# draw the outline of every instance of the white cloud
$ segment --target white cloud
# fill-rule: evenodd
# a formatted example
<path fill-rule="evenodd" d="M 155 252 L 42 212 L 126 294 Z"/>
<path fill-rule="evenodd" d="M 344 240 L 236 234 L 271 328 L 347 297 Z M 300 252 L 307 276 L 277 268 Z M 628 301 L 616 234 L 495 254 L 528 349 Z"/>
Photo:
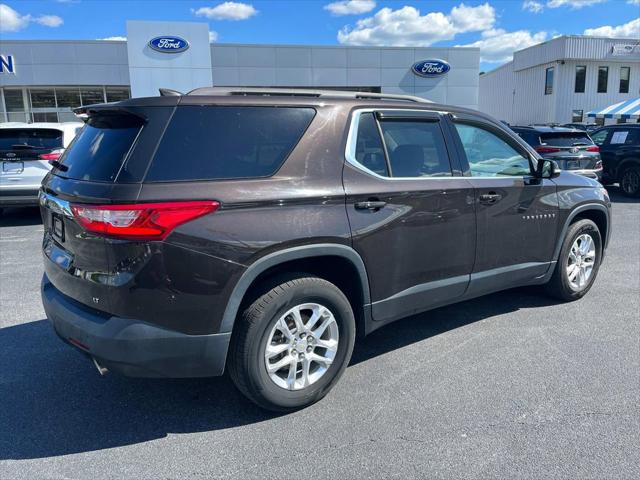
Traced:
<path fill-rule="evenodd" d="M 61 17 L 53 15 L 46 15 L 34 16 L 30 14 L 22 15 L 18 12 L 5 4 L 0 4 L 0 32 L 15 32 L 23 29 L 33 22 L 49 27 L 57 27 L 63 24 L 63 20 Z"/>
<path fill-rule="evenodd" d="M 195 15 L 217 20 L 232 20 L 234 21 L 247 19 L 257 14 L 259 12 L 253 6 L 249 4 L 228 1 L 212 7 L 202 7 L 194 11 L 192 10 Z"/>
<path fill-rule="evenodd" d="M 495 22 L 495 9 L 487 3 L 473 7 L 469 7 L 462 3 L 446 14 L 442 12 L 430 12 L 423 15 L 417 8 L 410 6 L 405 6 L 396 10 L 387 7 L 380 9 L 375 15 L 357 21 L 355 27 L 345 26 L 338 33 L 338 40 L 341 44 L 358 45 L 428 46 L 439 41 L 452 39 L 457 34 L 465 32 L 480 31 L 492 28 Z"/>
<path fill-rule="evenodd" d="M 557 8 L 567 6 L 573 9 L 579 9 L 584 7 L 589 6 L 608 1 L 609 0 L 550 0 L 546 3 L 548 8 Z"/>
<path fill-rule="evenodd" d="M 510 32 L 500 29 L 492 29 L 483 32 L 481 40 L 465 45 L 457 45 L 459 46 L 480 48 L 481 61 L 489 63 L 502 63 L 512 60 L 514 52 L 545 41 L 548 37 L 548 33 L 543 31 L 533 34 L 527 30 L 521 30 Z"/>
<path fill-rule="evenodd" d="M 33 19 L 33 21 L 39 24 L 50 27 L 54 28 L 59 26 L 63 24 L 63 20 L 61 17 L 54 15 L 43 15 Z"/>
<path fill-rule="evenodd" d="M 209 42 L 212 43 L 216 42 L 218 39 L 218 33 L 214 31 L 209 31 Z"/>
<path fill-rule="evenodd" d="M 637 18 L 625 24 L 614 26 L 608 26 L 608 25 L 595 28 L 587 29 L 584 31 L 584 35 L 591 36 L 607 37 L 614 38 L 614 37 L 621 38 L 640 38 L 640 18 Z"/>
<path fill-rule="evenodd" d="M 539 13 L 543 11 L 545 6 L 541 3 L 537 1 L 533 0 L 525 0 L 522 5 L 522 9 L 525 10 L 529 11 L 533 13 Z"/>
<path fill-rule="evenodd" d="M 114 41 L 126 41 L 128 37 L 124 36 L 110 36 L 112 37 L 108 37 L 99 39 L 97 40 Z"/>
<path fill-rule="evenodd" d="M 627 0 L 627 3 L 633 5 L 640 5 L 640 0 Z"/>
<path fill-rule="evenodd" d="M 361 14 L 369 12 L 375 8 L 376 4 L 375 0 L 341 0 L 330 3 L 324 6 L 324 9 L 327 10 L 336 16 L 353 15 Z"/>

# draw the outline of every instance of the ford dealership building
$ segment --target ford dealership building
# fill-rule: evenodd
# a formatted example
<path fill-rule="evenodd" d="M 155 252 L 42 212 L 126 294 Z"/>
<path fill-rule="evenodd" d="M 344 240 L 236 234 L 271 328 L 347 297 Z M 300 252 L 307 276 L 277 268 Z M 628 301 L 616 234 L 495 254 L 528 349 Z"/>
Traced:
<path fill-rule="evenodd" d="M 478 109 L 479 67 L 479 48 L 415 48 L 210 44 L 207 23 L 129 21 L 127 25 L 127 41 L 74 40 L 70 41 L 0 41 L 0 121 L 66 121 L 75 119 L 70 108 L 105 101 L 117 101 L 125 98 L 158 95 L 158 88 L 169 88 L 184 92 L 202 86 L 324 88 L 415 95 L 439 102 Z"/>

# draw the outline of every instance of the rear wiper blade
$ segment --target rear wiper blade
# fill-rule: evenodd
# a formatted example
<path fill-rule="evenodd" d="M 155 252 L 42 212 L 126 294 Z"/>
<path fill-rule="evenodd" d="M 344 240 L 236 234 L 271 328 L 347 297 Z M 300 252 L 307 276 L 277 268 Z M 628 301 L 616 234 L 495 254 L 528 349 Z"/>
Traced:
<path fill-rule="evenodd" d="M 580 142 L 575 142 L 571 145 L 574 146 L 587 146 L 591 145 L 590 143 Z"/>
<path fill-rule="evenodd" d="M 33 150 L 39 149 L 43 149 L 44 147 L 35 146 L 24 143 L 25 144 L 15 144 L 10 147 L 13 149 L 35 149 Z"/>

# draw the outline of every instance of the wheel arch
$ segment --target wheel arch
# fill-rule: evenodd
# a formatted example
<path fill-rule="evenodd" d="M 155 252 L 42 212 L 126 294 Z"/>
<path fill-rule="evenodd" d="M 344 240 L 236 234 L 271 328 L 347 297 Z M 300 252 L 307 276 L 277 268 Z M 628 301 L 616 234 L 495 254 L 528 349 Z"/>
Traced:
<path fill-rule="evenodd" d="M 615 181 L 620 183 L 622 175 L 627 168 L 632 167 L 640 167 L 640 158 L 632 157 L 625 157 L 620 163 L 617 168 Z"/>
<path fill-rule="evenodd" d="M 570 225 L 576 221 L 583 218 L 592 220 L 598 227 L 602 236 L 603 246 L 602 253 L 603 257 L 607 246 L 610 234 L 610 215 L 609 210 L 604 204 L 596 203 L 590 203 L 581 205 L 572 210 L 565 221 L 562 231 L 558 238 L 554 252 L 553 260 L 557 261 L 566 233 Z"/>
<path fill-rule="evenodd" d="M 358 335 L 364 334 L 370 319 L 369 306 L 371 302 L 368 279 L 364 262 L 358 253 L 349 246 L 337 244 L 316 244 L 294 247 L 272 253 L 262 257 L 249 266 L 235 286 L 230 296 L 225 309 L 220 329 L 221 332 L 232 332 L 236 318 L 244 300 L 251 291 L 252 287 L 274 276 L 287 272 L 304 272 L 317 275 L 334 283 L 345 293 L 352 305 L 356 319 L 356 324 Z M 337 273 L 331 273 L 332 267 L 341 266 L 345 269 L 338 268 Z"/>

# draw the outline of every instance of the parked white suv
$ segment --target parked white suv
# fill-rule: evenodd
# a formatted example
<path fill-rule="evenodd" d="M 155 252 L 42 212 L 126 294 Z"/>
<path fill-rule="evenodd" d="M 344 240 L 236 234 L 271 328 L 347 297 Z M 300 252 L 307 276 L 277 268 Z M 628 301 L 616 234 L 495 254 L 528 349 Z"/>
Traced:
<path fill-rule="evenodd" d="M 0 213 L 3 207 L 12 206 L 26 206 L 37 205 L 38 199 L 38 192 L 42 180 L 51 168 L 51 162 L 55 162 L 69 145 L 77 133 L 84 125 L 80 122 L 50 123 L 24 123 L 11 122 L 0 124 Z"/>

